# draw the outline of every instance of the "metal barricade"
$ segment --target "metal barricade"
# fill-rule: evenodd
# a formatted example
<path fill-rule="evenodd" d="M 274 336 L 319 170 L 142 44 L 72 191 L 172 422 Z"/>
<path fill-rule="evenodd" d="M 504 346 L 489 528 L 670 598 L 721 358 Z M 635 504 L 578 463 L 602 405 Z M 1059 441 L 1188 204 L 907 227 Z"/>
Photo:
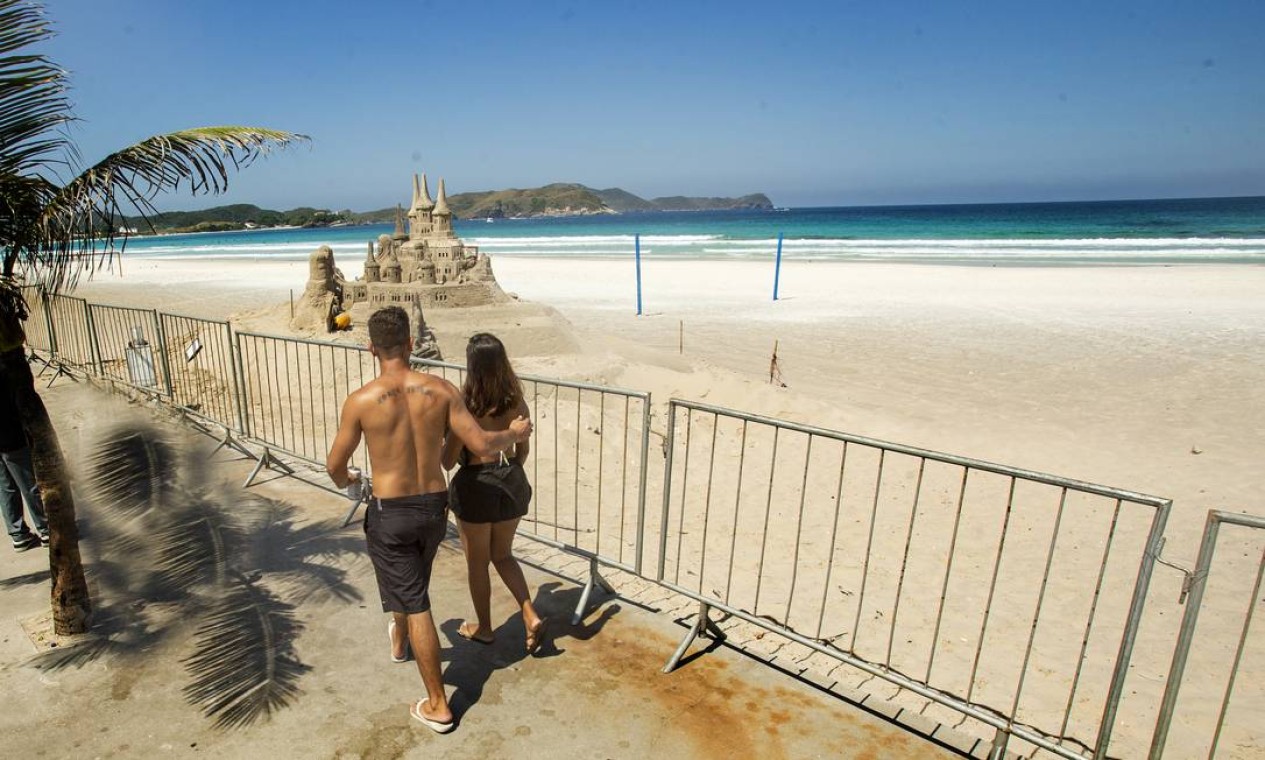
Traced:
<path fill-rule="evenodd" d="M 87 373 L 98 374 L 88 303 L 85 299 L 63 295 L 46 295 L 45 301 L 48 312 L 52 344 L 57 364 Z"/>
<path fill-rule="evenodd" d="M 34 285 L 21 286 L 21 294 L 28 307 L 28 318 L 23 327 L 26 337 L 26 343 L 29 348 L 49 354 L 53 354 L 54 348 L 48 304 L 43 288 Z"/>
<path fill-rule="evenodd" d="M 342 403 L 350 393 L 374 378 L 377 370 L 372 356 L 362 347 L 238 331 L 236 343 L 240 363 L 244 421 L 247 435 L 271 448 L 322 468 L 338 427 Z M 352 460 L 366 472 L 370 470 L 363 443 Z"/>
<path fill-rule="evenodd" d="M 1265 517 L 1216 511 L 1209 511 L 1196 566 L 1183 589 L 1186 604 L 1149 756 L 1153 760 L 1163 757 L 1215 757 L 1221 745 L 1243 749 L 1236 757 L 1249 757 L 1265 743 L 1261 707 L 1265 702 L 1265 638 L 1250 633 L 1254 616 L 1261 603 L 1261 583 L 1265 565 Z M 1187 698 L 1178 702 L 1183 686 L 1187 687 Z M 1222 526 L 1248 529 L 1222 532 Z M 1201 616 L 1207 625 L 1199 627 Z"/>
<path fill-rule="evenodd" d="M 640 575 L 642 547 L 650 423 L 650 394 L 626 389 L 519 374 L 534 427 L 529 456 L 524 467 L 533 486 L 533 512 L 520 523 L 520 533 L 548 545 L 594 560 L 598 563 Z M 414 359 L 414 367 L 438 373 L 460 388 L 466 368 L 458 364 Z"/>
<path fill-rule="evenodd" d="M 708 617 L 711 607 L 837 660 L 866 678 L 876 676 L 992 730 L 994 751 L 1000 757 L 1012 735 L 1062 757 L 1105 756 L 1151 574 L 1170 506 L 1165 499 L 675 399 L 669 409 L 663 502 L 658 538 L 656 581 L 699 602 L 699 618 L 665 668 L 672 670 L 695 637 L 707 630 L 724 635 Z M 1033 699 L 1024 688 L 1029 679 L 1041 681 L 1040 695 Z"/>
<path fill-rule="evenodd" d="M 144 392 L 167 397 L 171 396 L 171 383 L 166 353 L 162 348 L 165 342 L 157 314 L 154 310 L 96 304 L 88 304 L 88 320 L 91 327 L 93 344 L 96 354 L 96 374 L 104 378 L 131 386 Z"/>
<path fill-rule="evenodd" d="M 245 422 L 240 398 L 239 377 L 231 329 L 228 322 L 164 313 L 159 313 L 159 324 L 163 338 L 162 354 L 170 374 L 172 404 L 187 414 L 241 434 L 245 434 Z"/>

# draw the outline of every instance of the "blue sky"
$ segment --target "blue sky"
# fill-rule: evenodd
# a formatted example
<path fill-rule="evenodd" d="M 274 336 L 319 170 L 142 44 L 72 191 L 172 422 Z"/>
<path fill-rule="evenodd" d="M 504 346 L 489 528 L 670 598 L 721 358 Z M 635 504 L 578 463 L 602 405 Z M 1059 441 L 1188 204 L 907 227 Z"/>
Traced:
<path fill-rule="evenodd" d="M 363 210 L 407 202 L 413 171 L 447 177 L 449 193 L 572 181 L 600 188 L 617 186 L 643 196 L 768 194 L 776 204 L 791 206 L 1067 200 L 1265 194 L 1265 2 L 877 2 L 548 2 L 298 1 L 46 0 L 59 35 L 44 50 L 72 74 L 77 140 L 87 163 L 154 133 L 202 125 L 251 124 L 308 133 L 313 143 L 260 162 L 233 179 L 230 194 L 213 199 L 171 195 L 159 207 L 182 210 L 232 202 Z"/>

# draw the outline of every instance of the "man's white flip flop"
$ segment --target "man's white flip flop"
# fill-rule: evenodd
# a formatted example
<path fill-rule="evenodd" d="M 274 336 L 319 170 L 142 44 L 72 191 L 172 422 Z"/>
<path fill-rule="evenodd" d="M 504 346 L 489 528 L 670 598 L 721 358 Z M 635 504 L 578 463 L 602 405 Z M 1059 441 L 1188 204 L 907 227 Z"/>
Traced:
<path fill-rule="evenodd" d="M 422 705 L 427 702 L 427 698 L 420 699 L 411 707 L 410 712 L 411 716 L 427 727 L 436 732 L 442 734 L 452 731 L 455 726 L 455 722 L 451 721 L 446 723 L 433 720 L 426 717 L 422 712 Z"/>
<path fill-rule="evenodd" d="M 396 658 L 393 653 L 394 651 L 394 632 L 396 625 L 394 618 L 388 622 L 388 626 L 387 630 L 390 647 L 390 657 L 393 663 L 403 663 L 408 660 L 410 645 L 409 641 L 405 638 L 404 656 L 400 658 Z"/>

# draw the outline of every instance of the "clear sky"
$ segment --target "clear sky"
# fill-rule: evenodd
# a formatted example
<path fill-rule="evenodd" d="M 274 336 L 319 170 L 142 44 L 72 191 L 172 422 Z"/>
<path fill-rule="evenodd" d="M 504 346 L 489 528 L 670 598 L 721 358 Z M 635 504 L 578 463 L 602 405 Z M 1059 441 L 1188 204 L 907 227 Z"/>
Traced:
<path fill-rule="evenodd" d="M 798 206 L 1104 199 L 1265 194 L 1265 0 L 962 2 L 757 2 L 482 2 L 478 0 L 46 0 L 59 35 L 45 51 L 71 72 L 78 125 L 73 132 L 87 163 L 154 133 L 196 126 L 248 123 L 309 134 L 313 144 L 267 159 L 234 178 L 230 194 L 217 199 L 170 196 L 159 207 L 184 210 L 237 201 L 284 209 L 301 205 L 366 211 L 408 201 L 413 171 L 447 177 L 449 193 L 570 182 L 625 189 L 642 196 L 768 194 L 777 205 Z"/>

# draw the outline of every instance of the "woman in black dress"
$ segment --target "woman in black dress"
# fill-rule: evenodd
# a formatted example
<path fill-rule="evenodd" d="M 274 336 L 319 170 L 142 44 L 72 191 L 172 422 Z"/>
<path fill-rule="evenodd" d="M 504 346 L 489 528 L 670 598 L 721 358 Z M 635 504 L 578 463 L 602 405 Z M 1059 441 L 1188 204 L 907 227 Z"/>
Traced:
<path fill-rule="evenodd" d="M 488 459 L 478 458 L 465 449 L 457 437 L 449 435 L 442 462 L 447 470 L 459 462 L 462 468 L 452 477 L 449 488 L 450 505 L 456 517 L 468 568 L 469 587 L 477 621 L 465 621 L 457 630 L 462 637 L 488 645 L 494 640 L 491 620 L 489 564 L 493 565 L 522 610 L 528 653 L 534 652 L 540 645 L 546 621 L 534 609 L 522 570 L 512 554 L 512 544 L 519 521 L 527 513 L 532 491 L 522 467 L 530 450 L 527 442 L 518 443 L 513 450 Z M 514 372 L 501 341 L 489 333 L 478 333 L 471 337 L 467 347 L 467 374 L 463 389 L 464 402 L 483 428 L 490 431 L 505 430 L 517 416 L 530 416 L 520 382 Z"/>

